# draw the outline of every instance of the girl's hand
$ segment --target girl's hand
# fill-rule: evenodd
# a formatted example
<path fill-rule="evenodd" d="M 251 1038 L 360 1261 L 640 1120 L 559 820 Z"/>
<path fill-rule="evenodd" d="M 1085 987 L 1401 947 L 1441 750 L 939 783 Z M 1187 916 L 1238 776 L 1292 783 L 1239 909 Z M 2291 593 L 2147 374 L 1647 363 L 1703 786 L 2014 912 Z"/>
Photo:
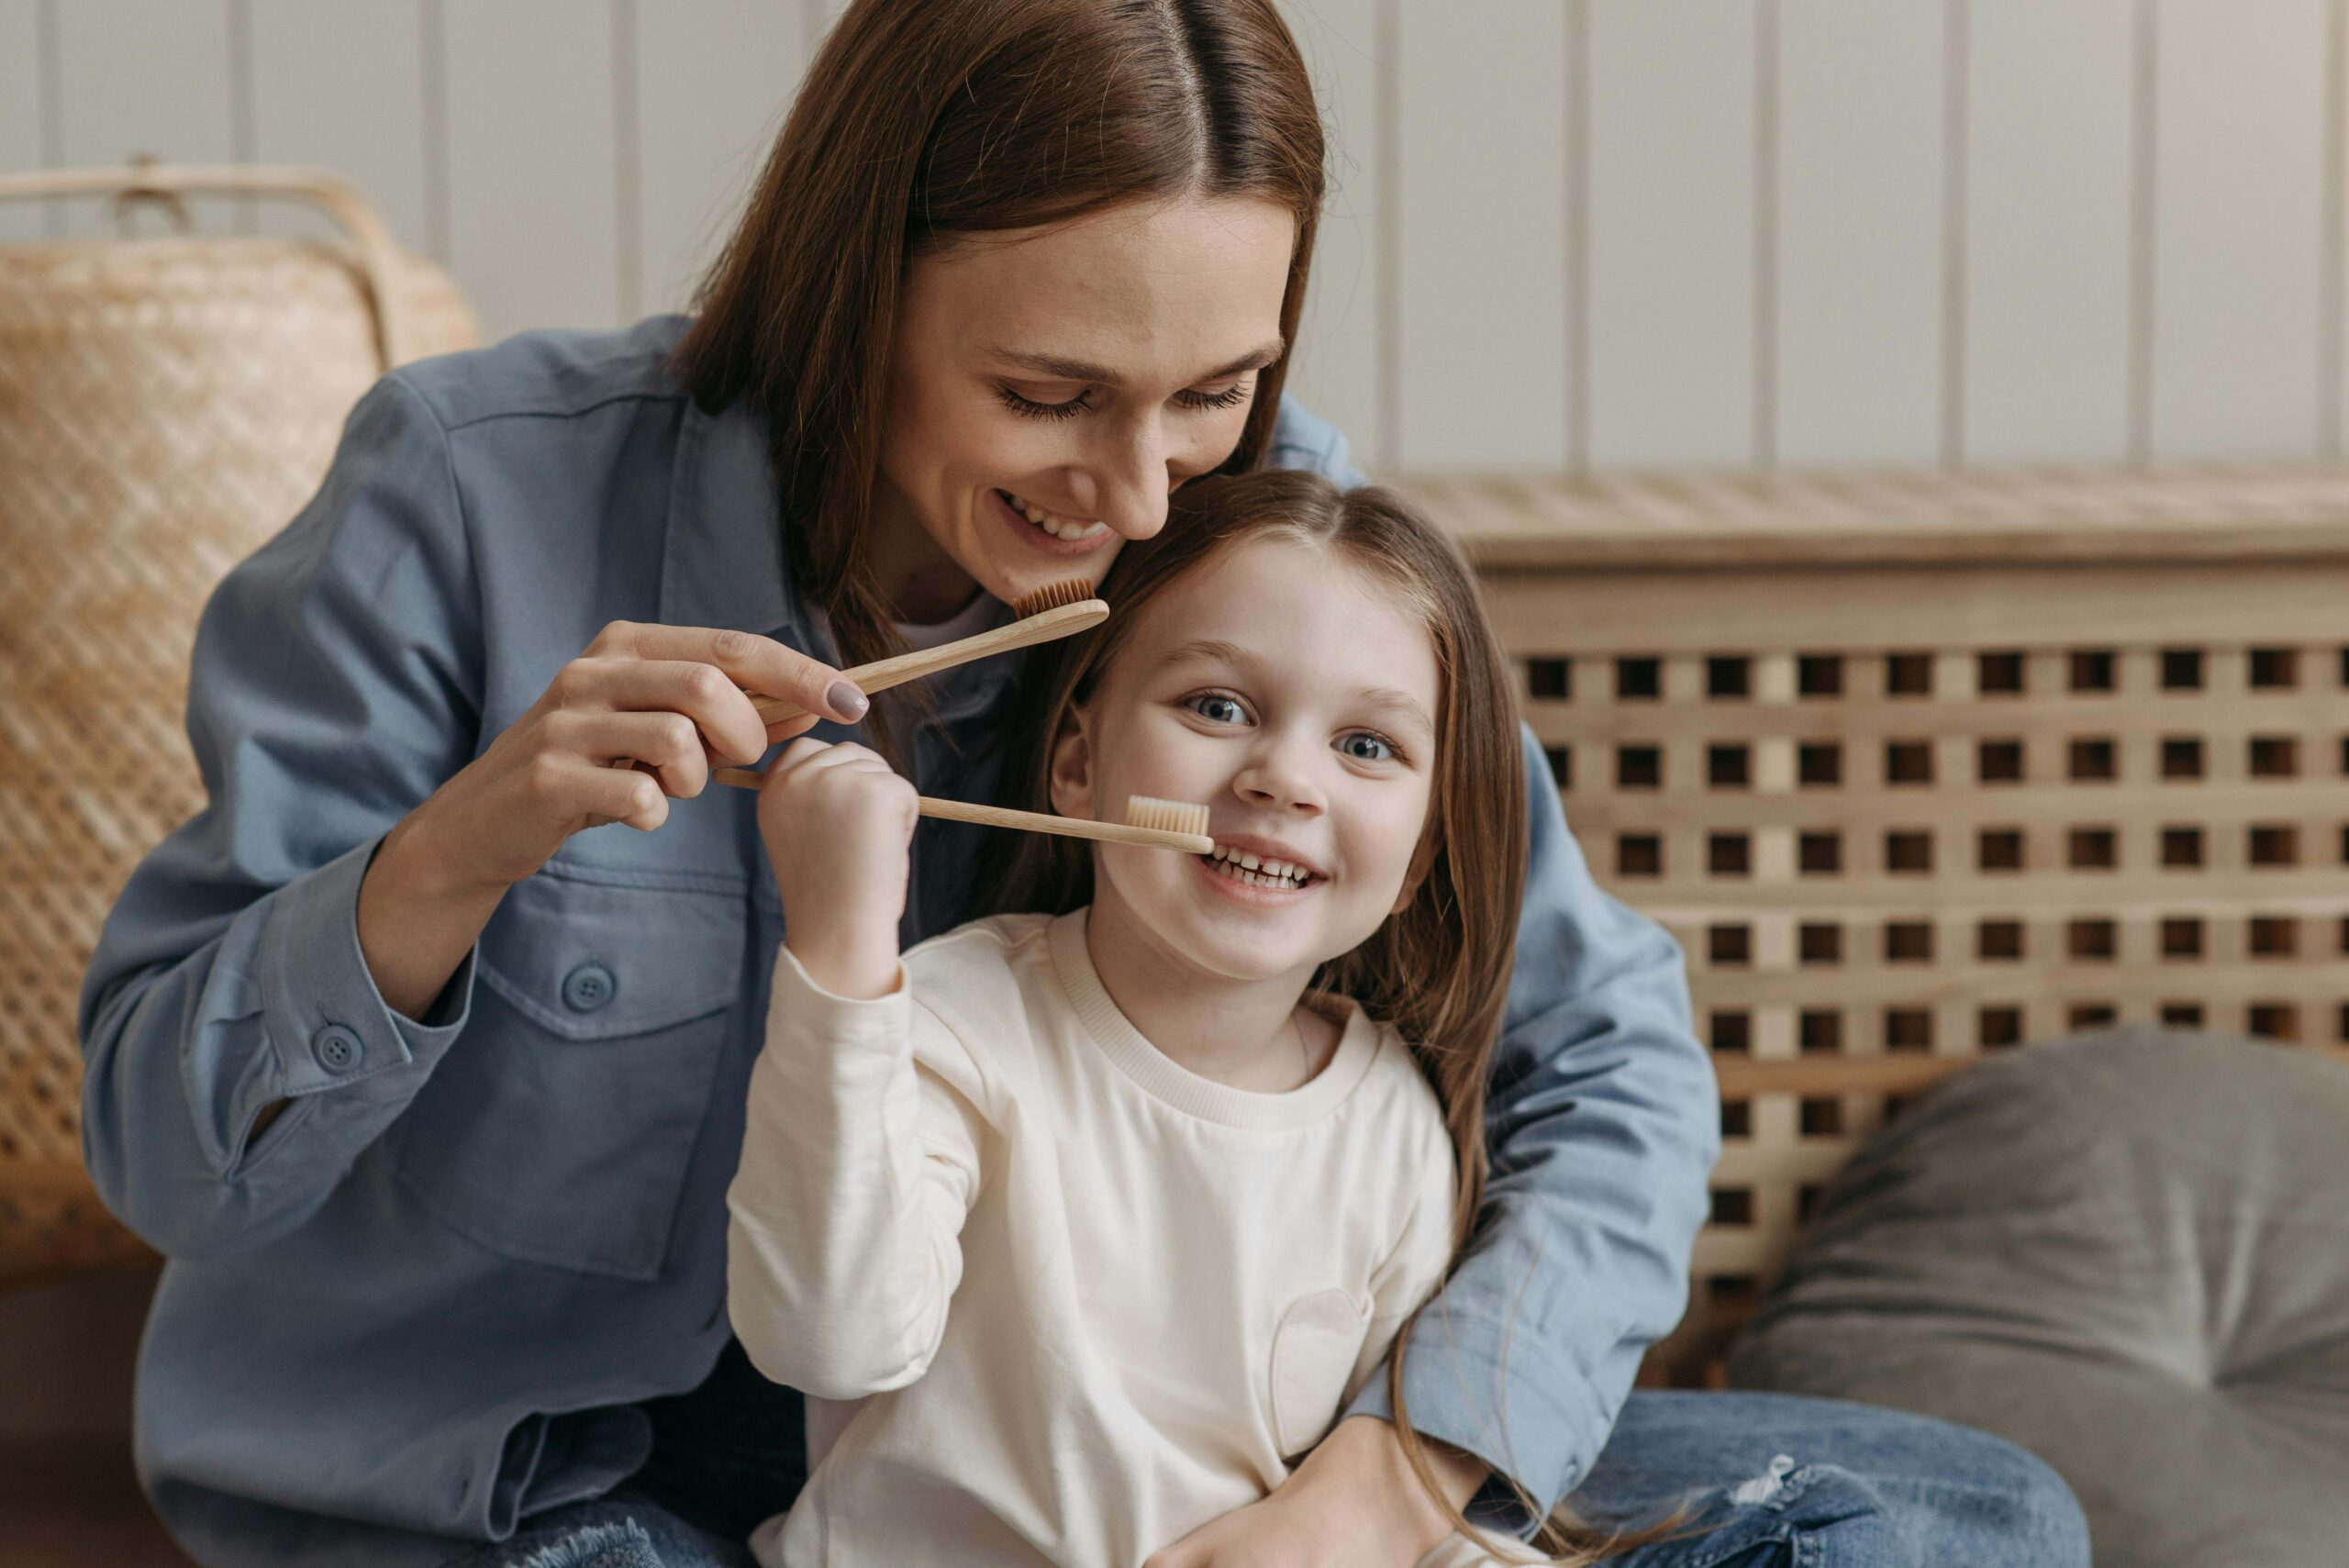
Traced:
<path fill-rule="evenodd" d="M 896 984 L 899 956 L 898 927 L 906 904 L 911 839 L 918 817 L 918 791 L 877 754 L 852 742 L 833 746 L 806 738 L 794 742 L 767 772 L 758 805 L 758 819 L 785 912 L 785 944 L 818 986 L 838 996 L 863 999 L 887 995 Z"/>
<path fill-rule="evenodd" d="M 850 723 L 863 716 L 864 696 L 834 671 L 770 639 L 735 630 L 614 622 L 558 672 L 539 699 L 418 809 L 420 835 L 432 845 L 443 881 L 497 891 L 533 873 L 577 830 L 617 821 L 648 832 L 666 821 L 668 797 L 691 798 L 707 787 L 712 759 L 751 764 L 775 741 L 799 734 L 826 714 Z M 764 724 L 740 687 L 788 698 L 810 712 L 772 727 Z"/>
<path fill-rule="evenodd" d="M 1345 1418 L 1271 1496 L 1217 1518 L 1147 1559 L 1142 1568 L 1410 1568 L 1449 1536 L 1452 1528 L 1413 1475 L 1389 1422 L 1368 1416 Z M 1486 1472 L 1482 1462 L 1431 1447 L 1438 1475 L 1459 1504 L 1473 1496 Z"/>

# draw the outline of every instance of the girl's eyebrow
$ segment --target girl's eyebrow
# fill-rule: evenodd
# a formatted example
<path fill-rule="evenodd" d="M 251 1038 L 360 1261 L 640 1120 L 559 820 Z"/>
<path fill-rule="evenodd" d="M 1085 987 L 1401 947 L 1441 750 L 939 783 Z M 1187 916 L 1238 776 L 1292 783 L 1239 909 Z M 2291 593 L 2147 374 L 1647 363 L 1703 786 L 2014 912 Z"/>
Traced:
<path fill-rule="evenodd" d="M 1249 662 L 1248 657 L 1239 646 L 1226 639 L 1202 639 L 1180 644 L 1163 656 L 1160 662 L 1166 665 L 1199 662 L 1210 662 L 1234 665 Z"/>

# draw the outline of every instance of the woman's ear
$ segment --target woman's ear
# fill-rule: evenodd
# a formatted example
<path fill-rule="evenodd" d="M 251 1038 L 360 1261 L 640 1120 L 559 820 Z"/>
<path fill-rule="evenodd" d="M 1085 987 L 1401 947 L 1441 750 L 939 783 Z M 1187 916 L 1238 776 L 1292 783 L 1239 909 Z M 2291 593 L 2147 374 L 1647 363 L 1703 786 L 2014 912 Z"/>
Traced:
<path fill-rule="evenodd" d="M 1049 774 L 1049 787 L 1052 809 L 1060 816 L 1088 819 L 1099 817 L 1094 800 L 1094 773 L 1087 719 L 1085 710 L 1073 705 L 1063 711 L 1059 733 L 1053 740 Z"/>

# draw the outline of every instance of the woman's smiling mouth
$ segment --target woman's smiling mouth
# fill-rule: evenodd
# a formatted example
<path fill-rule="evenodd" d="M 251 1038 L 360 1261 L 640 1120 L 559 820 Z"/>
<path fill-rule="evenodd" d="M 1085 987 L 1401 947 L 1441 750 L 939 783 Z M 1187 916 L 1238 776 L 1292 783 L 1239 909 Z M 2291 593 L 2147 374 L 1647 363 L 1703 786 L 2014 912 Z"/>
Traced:
<path fill-rule="evenodd" d="M 1064 543 L 1096 540 L 1108 532 L 1108 526 L 1097 520 L 1087 521 L 1061 516 L 1006 490 L 999 489 L 996 492 L 1015 517 L 1023 519 L 1033 528 Z"/>

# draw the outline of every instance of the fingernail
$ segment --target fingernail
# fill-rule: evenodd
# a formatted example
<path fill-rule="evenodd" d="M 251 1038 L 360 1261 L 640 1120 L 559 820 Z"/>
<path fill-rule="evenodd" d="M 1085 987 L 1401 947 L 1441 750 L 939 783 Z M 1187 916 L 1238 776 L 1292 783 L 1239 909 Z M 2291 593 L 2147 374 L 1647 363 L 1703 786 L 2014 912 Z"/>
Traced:
<path fill-rule="evenodd" d="M 854 722 L 862 718 L 869 709 L 869 700 L 863 692 L 852 683 L 845 680 L 837 680 L 829 686 L 826 693 L 826 704 L 834 716 L 847 722 Z"/>

